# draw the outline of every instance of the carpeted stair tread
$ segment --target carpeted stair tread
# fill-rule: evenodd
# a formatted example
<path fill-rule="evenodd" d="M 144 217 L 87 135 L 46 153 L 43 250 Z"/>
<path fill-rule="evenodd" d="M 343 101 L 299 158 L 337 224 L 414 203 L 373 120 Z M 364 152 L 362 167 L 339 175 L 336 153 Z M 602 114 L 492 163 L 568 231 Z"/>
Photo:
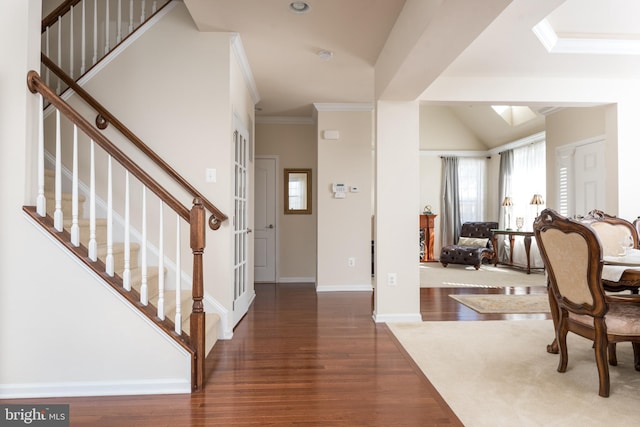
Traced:
<path fill-rule="evenodd" d="M 71 193 L 61 193 L 61 207 L 63 214 L 63 218 L 72 218 L 72 197 Z M 45 191 L 46 205 L 46 211 L 49 215 L 53 217 L 56 208 L 55 193 L 51 191 Z M 84 195 L 78 195 L 78 217 L 84 217 L 84 203 L 86 199 Z"/>
<path fill-rule="evenodd" d="M 206 339 L 205 346 L 207 354 L 215 344 L 217 337 L 218 324 L 220 320 L 219 314 L 214 313 L 205 313 L 205 333 Z M 190 315 L 192 307 L 192 295 L 190 290 L 181 290 L 182 329 L 188 334 L 190 333 Z M 175 317 L 176 309 L 175 300 L 176 290 L 167 290 L 165 293 L 165 316 L 175 322 Z"/>
<path fill-rule="evenodd" d="M 78 224 L 80 232 L 80 240 L 86 247 L 89 241 L 90 227 L 90 220 L 87 218 L 78 218 Z M 107 220 L 103 218 L 96 218 L 96 239 L 98 242 L 102 242 L 106 241 L 107 237 Z M 70 231 L 72 224 L 73 219 L 65 217 L 63 221 L 63 225 L 64 229 Z"/>
<path fill-rule="evenodd" d="M 125 245 L 121 242 L 113 242 L 112 249 L 114 260 L 114 268 L 116 272 L 124 270 L 124 253 Z M 139 243 L 131 242 L 130 245 L 130 269 L 138 267 L 138 254 L 140 247 Z M 97 258 L 105 262 L 107 254 L 107 243 L 98 243 L 97 248 Z"/>
<path fill-rule="evenodd" d="M 157 300 L 158 290 L 158 279 L 159 275 L 157 266 L 147 266 L 147 297 L 150 302 L 155 304 Z M 131 280 L 132 288 L 139 292 L 141 291 L 142 279 L 142 267 L 137 267 L 132 269 L 131 270 Z"/>

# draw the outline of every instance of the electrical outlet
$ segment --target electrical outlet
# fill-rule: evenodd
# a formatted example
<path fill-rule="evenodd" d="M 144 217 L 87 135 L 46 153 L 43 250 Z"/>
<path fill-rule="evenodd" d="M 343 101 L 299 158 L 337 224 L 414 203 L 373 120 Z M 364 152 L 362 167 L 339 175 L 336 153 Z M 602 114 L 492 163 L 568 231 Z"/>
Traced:
<path fill-rule="evenodd" d="M 388 286 L 397 286 L 397 274 L 395 273 L 388 273 L 387 276 L 387 282 Z"/>
<path fill-rule="evenodd" d="M 351 257 L 349 258 L 348 259 L 348 266 L 350 267 L 354 267 L 355 265 L 355 257 Z"/>

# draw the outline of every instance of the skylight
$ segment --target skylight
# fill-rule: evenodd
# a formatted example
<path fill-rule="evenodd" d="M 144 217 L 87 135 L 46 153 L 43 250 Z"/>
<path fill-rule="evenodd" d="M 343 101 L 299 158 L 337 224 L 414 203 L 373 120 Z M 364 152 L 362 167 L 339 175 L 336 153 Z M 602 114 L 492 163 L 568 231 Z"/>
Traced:
<path fill-rule="evenodd" d="M 493 110 L 508 124 L 513 127 L 520 125 L 536 118 L 537 114 L 532 110 L 528 107 L 524 106 L 516 106 L 496 105 L 492 105 Z"/>

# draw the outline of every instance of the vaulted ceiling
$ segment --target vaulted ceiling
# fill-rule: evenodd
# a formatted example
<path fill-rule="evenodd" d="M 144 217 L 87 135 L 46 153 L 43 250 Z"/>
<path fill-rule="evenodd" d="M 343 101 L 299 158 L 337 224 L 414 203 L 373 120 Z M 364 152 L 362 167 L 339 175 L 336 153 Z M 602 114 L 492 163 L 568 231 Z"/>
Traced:
<path fill-rule="evenodd" d="M 526 125 L 513 127 L 501 121 L 490 108 L 491 103 L 508 104 L 510 99 L 488 100 L 484 103 L 448 103 L 422 95 L 433 83 L 443 77 L 498 76 L 508 78 L 544 77 L 637 79 L 640 73 L 640 28 L 637 24 L 640 8 L 638 0 L 439 0 L 305 0 L 309 7 L 307 14 L 290 11 L 290 0 L 184 0 L 199 30 L 235 32 L 239 34 L 260 96 L 256 114 L 258 118 L 311 117 L 314 103 L 372 102 L 377 99 L 420 99 L 431 105 L 446 105 L 482 140 L 490 147 L 522 137 L 544 128 L 544 114 L 564 105 L 556 99 L 529 105 L 540 114 L 537 120 Z M 332 52 L 329 59 L 323 58 L 320 51 Z"/>

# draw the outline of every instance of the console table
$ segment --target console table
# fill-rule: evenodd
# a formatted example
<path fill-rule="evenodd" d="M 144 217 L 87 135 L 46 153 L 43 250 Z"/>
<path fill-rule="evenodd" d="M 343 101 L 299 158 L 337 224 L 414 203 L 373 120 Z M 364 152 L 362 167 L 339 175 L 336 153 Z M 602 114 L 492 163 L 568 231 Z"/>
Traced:
<path fill-rule="evenodd" d="M 494 267 L 498 264 L 499 260 L 498 251 L 497 236 L 502 235 L 508 236 L 510 244 L 510 251 L 509 262 L 500 262 L 503 264 L 518 267 L 522 267 L 513 263 L 513 253 L 515 238 L 517 236 L 523 236 L 527 262 L 526 269 L 528 275 L 531 271 L 530 258 L 531 238 L 535 235 L 533 231 L 491 229 L 493 236 L 492 238 L 495 252 L 494 261 Z"/>
<path fill-rule="evenodd" d="M 420 214 L 420 262 L 434 261 L 434 235 L 436 214 Z"/>

